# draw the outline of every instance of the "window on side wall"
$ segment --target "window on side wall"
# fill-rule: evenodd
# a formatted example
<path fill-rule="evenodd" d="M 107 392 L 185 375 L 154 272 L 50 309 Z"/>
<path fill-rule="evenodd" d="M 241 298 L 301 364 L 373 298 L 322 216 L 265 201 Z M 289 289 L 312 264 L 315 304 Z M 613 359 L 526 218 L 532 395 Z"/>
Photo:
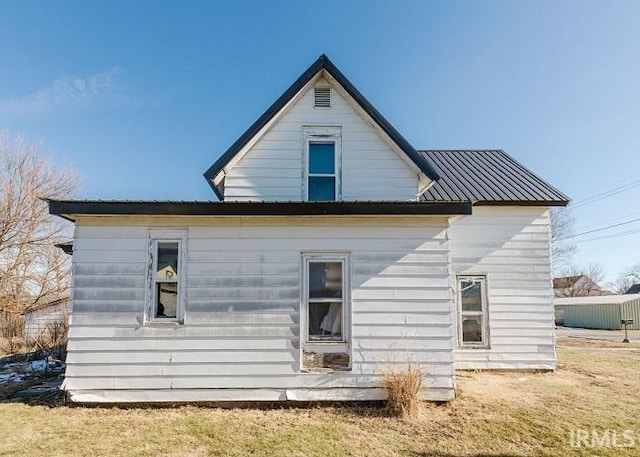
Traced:
<path fill-rule="evenodd" d="M 459 318 L 459 343 L 461 347 L 488 347 L 489 343 L 488 332 L 488 317 L 486 283 L 486 276 L 460 276 L 457 278 Z"/>
<path fill-rule="evenodd" d="M 183 232 L 162 232 L 152 231 L 149 237 L 149 254 L 150 262 L 148 303 L 147 308 L 147 321 L 154 323 L 182 323 L 184 313 L 184 256 L 185 236 Z"/>
<path fill-rule="evenodd" d="M 340 178 L 341 158 L 340 128 L 336 127 L 305 128 L 305 154 L 306 158 L 305 175 L 305 196 L 307 201 L 335 201 L 341 199 L 341 182 Z"/>
<path fill-rule="evenodd" d="M 349 268 L 347 255 L 313 255 L 303 255 L 303 304 L 302 308 L 303 318 L 302 336 L 303 340 L 303 369 L 311 370 L 318 369 L 348 369 L 350 365 L 350 344 L 349 327 L 350 317 L 349 294 Z"/>

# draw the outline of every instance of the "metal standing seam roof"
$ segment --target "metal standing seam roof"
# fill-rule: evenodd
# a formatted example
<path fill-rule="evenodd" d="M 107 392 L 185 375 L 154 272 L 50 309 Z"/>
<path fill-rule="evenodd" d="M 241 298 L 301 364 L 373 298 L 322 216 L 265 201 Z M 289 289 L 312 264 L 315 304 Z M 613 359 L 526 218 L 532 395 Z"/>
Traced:
<path fill-rule="evenodd" d="M 624 293 L 627 294 L 640 294 L 640 283 L 638 284 L 634 284 Z"/>
<path fill-rule="evenodd" d="M 421 201 L 470 201 L 477 205 L 535 205 L 566 206 L 569 201 L 568 197 L 516 161 L 502 150 L 420 150 L 419 153 L 430 162 L 441 177 L 421 195 Z"/>
<path fill-rule="evenodd" d="M 622 304 L 638 300 L 640 300 L 640 294 L 625 294 L 621 295 L 588 296 L 584 297 L 570 297 L 554 298 L 553 301 L 554 305 L 577 305 Z"/>

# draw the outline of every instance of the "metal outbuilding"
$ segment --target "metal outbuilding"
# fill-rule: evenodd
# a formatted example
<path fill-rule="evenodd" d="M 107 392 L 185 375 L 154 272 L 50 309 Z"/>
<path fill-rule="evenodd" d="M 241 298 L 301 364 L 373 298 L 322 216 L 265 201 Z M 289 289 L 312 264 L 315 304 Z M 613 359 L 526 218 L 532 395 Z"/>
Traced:
<path fill-rule="evenodd" d="M 633 319 L 633 324 L 628 326 L 628 329 L 640 330 L 640 294 L 626 294 L 624 295 L 615 295 L 559 298 L 554 298 L 554 304 L 556 315 L 556 323 L 562 324 L 567 327 L 599 329 L 618 330 L 623 328 L 621 319 Z"/>

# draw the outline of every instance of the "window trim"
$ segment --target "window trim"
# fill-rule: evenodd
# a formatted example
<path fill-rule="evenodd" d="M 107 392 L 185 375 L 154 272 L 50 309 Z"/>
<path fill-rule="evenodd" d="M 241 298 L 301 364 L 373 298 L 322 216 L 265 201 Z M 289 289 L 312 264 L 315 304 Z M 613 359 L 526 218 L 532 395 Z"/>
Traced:
<path fill-rule="evenodd" d="M 456 296 L 458 315 L 458 345 L 460 349 L 485 349 L 490 348 L 489 315 L 488 288 L 487 274 L 462 274 L 456 276 Z M 474 311 L 467 311 L 463 312 L 462 307 L 462 289 L 460 285 L 462 281 L 480 281 L 482 289 L 481 296 L 481 303 L 482 309 L 480 312 Z M 465 315 L 474 316 L 482 316 L 482 341 L 478 342 L 466 342 L 463 340 L 464 336 L 463 331 L 463 318 Z"/>
<path fill-rule="evenodd" d="M 148 232 L 148 250 L 147 257 L 148 261 L 147 276 L 147 282 L 145 302 L 145 324 L 160 325 L 180 325 L 184 324 L 186 296 L 186 270 L 185 266 L 186 254 L 186 244 L 187 234 L 186 229 L 150 229 Z M 176 317 L 156 317 L 156 302 L 157 284 L 155 276 L 157 265 L 157 251 L 159 243 L 172 243 L 170 242 L 178 243 L 178 278 L 176 282 L 178 289 L 176 308 Z"/>
<path fill-rule="evenodd" d="M 350 253 L 312 253 L 306 252 L 302 254 L 302 261 L 300 319 L 301 329 L 300 336 L 302 344 L 301 349 L 304 347 L 309 348 L 323 352 L 322 348 L 331 348 L 330 352 L 336 351 L 335 347 L 344 347 L 346 353 L 351 345 L 351 280 Z M 309 300 L 309 263 L 338 262 L 342 263 L 342 292 L 343 290 L 341 315 L 342 321 L 342 340 L 329 340 L 325 341 L 309 339 L 308 317 L 310 301 L 318 302 L 323 300 Z"/>
<path fill-rule="evenodd" d="M 334 201 L 342 201 L 342 156 L 341 127 L 337 126 L 303 126 L 304 138 L 303 183 L 303 190 L 302 192 L 304 201 L 309 201 L 309 177 L 335 177 Z M 321 144 L 334 144 L 334 174 L 328 174 L 309 173 L 310 157 L 310 144 L 314 143 Z"/>

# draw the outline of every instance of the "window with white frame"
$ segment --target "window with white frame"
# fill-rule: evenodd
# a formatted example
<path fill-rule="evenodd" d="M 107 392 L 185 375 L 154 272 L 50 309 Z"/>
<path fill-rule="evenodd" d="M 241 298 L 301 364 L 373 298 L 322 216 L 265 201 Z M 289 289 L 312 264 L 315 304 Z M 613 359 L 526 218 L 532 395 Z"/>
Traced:
<path fill-rule="evenodd" d="M 307 341 L 332 341 L 345 342 L 344 324 L 345 298 L 346 289 L 345 280 L 346 259 L 342 257 L 328 258 L 318 257 L 306 257 L 306 279 Z"/>
<path fill-rule="evenodd" d="M 350 365 L 350 356 L 349 341 L 350 337 L 349 274 L 349 258 L 347 254 L 303 254 L 302 301 L 302 307 L 303 369 L 348 369 Z"/>
<path fill-rule="evenodd" d="M 305 149 L 306 153 L 305 184 L 306 200 L 311 201 L 335 201 L 341 199 L 340 169 L 341 165 L 341 136 L 339 127 L 310 127 L 305 129 Z"/>
<path fill-rule="evenodd" d="M 148 322 L 181 322 L 183 317 L 184 303 L 184 281 L 183 266 L 185 239 L 185 234 L 181 232 L 169 231 L 151 231 L 149 239 L 150 270 L 149 275 L 149 302 L 147 308 Z"/>
<path fill-rule="evenodd" d="M 460 320 L 459 323 L 459 342 L 462 347 L 485 347 L 489 345 L 488 330 L 488 309 L 487 305 L 486 276 L 458 276 L 457 280 L 458 292 L 458 304 Z"/>

